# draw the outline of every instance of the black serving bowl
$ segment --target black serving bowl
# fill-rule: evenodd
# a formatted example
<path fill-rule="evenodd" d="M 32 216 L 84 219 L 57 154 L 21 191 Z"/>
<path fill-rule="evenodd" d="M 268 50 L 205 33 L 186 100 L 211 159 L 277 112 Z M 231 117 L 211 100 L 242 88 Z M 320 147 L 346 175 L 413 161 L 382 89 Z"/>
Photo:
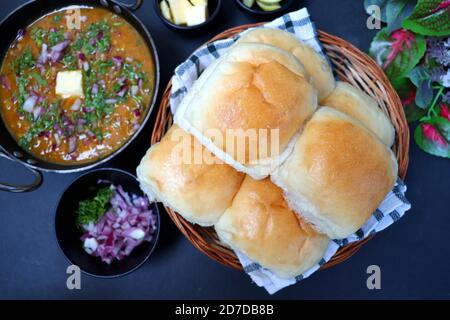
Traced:
<path fill-rule="evenodd" d="M 4 157 L 22 164 L 32 171 L 35 176 L 35 182 L 27 186 L 17 186 L 0 182 L 0 190 L 15 192 L 22 192 L 31 191 L 39 187 L 42 181 L 41 171 L 63 173 L 68 173 L 85 171 L 108 161 L 120 153 L 137 137 L 148 121 L 156 102 L 158 91 L 160 76 L 160 69 L 158 56 L 155 44 L 149 32 L 144 24 L 132 13 L 140 8 L 144 0 L 125 1 L 129 4 L 121 4 L 119 0 L 41 0 L 37 1 L 31 0 L 19 7 L 0 22 L 0 28 L 2 31 L 2 39 L 0 42 L 0 61 L 3 61 L 6 52 L 17 36 L 18 31 L 25 28 L 38 19 L 45 15 L 60 9 L 75 5 L 77 6 L 98 7 L 108 10 L 124 19 L 131 24 L 144 40 L 147 47 L 152 54 L 155 71 L 155 86 L 152 99 L 142 115 L 142 121 L 140 127 L 116 150 L 107 156 L 87 163 L 79 163 L 68 165 L 58 164 L 43 160 L 28 152 L 21 148 L 13 137 L 9 132 L 4 122 L 0 118 L 0 157 Z"/>
<path fill-rule="evenodd" d="M 176 30 L 183 31 L 196 30 L 205 26 L 216 18 L 221 8 L 222 0 L 208 0 L 208 9 L 209 15 L 206 20 L 206 21 L 200 24 L 193 26 L 178 25 L 168 20 L 162 15 L 159 4 L 160 4 L 161 0 L 154 0 L 154 8 L 156 13 L 165 25 Z"/>
<path fill-rule="evenodd" d="M 109 278 L 123 276 L 130 273 L 138 268 L 149 258 L 156 246 L 159 237 L 160 225 L 160 217 L 157 205 L 152 202 L 151 207 L 157 218 L 157 228 L 150 242 L 143 242 L 131 252 L 131 254 L 120 261 L 115 260 L 109 265 L 101 260 L 100 258 L 89 255 L 83 248 L 80 238 L 83 233 L 78 227 L 76 223 L 77 215 L 76 211 L 78 207 L 79 201 L 94 197 L 99 188 L 113 184 L 122 186 L 126 192 L 140 196 L 144 195 L 140 188 L 137 179 L 131 174 L 118 169 L 110 169 L 104 168 L 91 171 L 79 177 L 63 192 L 56 210 L 55 223 L 55 228 L 57 240 L 61 249 L 71 264 L 78 266 L 85 273 L 96 277 Z M 102 181 L 99 185 L 98 181 Z"/>
<path fill-rule="evenodd" d="M 274 16 L 284 12 L 294 3 L 294 0 L 284 0 L 280 2 L 281 8 L 271 11 L 265 11 L 258 6 L 255 1 L 255 3 L 252 7 L 248 7 L 244 4 L 242 0 L 235 0 L 236 5 L 242 10 L 245 12 L 252 14 L 264 16 Z"/>

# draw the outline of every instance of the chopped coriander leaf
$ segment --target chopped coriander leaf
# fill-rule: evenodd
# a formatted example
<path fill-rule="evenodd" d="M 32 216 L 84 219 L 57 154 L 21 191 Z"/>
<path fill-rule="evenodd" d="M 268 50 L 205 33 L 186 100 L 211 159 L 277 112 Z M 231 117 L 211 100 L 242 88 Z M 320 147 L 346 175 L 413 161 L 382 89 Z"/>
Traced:
<path fill-rule="evenodd" d="M 46 86 L 48 85 L 47 82 L 39 73 L 36 72 L 32 74 L 32 76 L 40 86 Z"/>
<path fill-rule="evenodd" d="M 85 200 L 79 202 L 79 206 L 77 212 L 78 216 L 77 221 L 79 227 L 81 227 L 92 222 L 95 224 L 107 211 L 110 205 L 109 202 L 113 194 L 113 190 L 109 187 L 106 187 L 99 190 L 94 198 Z"/>
<path fill-rule="evenodd" d="M 62 60 L 62 62 L 67 69 L 70 70 L 74 70 L 78 68 L 78 63 L 76 56 L 72 53 L 70 52 L 66 54 L 65 55 Z"/>
<path fill-rule="evenodd" d="M 94 61 L 92 64 L 92 70 L 102 75 L 103 75 L 109 72 L 110 71 L 109 69 L 114 66 L 113 60 L 109 59 L 104 61 L 98 60 Z"/>
<path fill-rule="evenodd" d="M 12 63 L 12 67 L 17 75 L 20 75 L 22 72 L 34 67 L 36 63 L 34 59 L 33 58 L 31 51 L 29 47 L 27 47 L 24 51 L 23 55 L 18 58 Z"/>
<path fill-rule="evenodd" d="M 48 41 L 50 46 L 53 46 L 63 41 L 64 41 L 65 37 L 64 36 L 64 30 L 62 29 L 58 29 L 57 31 L 49 32 L 48 37 Z"/>
<path fill-rule="evenodd" d="M 99 128 L 95 128 L 93 129 L 92 130 L 92 131 L 96 137 L 98 139 L 96 140 L 101 140 L 103 139 L 103 135 L 100 129 Z"/>
<path fill-rule="evenodd" d="M 53 18 L 53 22 L 55 23 L 59 23 L 61 19 L 61 16 L 59 15 L 55 15 Z"/>
<path fill-rule="evenodd" d="M 119 83 L 114 83 L 112 88 L 114 92 L 118 92 L 120 90 L 121 86 Z"/>
<path fill-rule="evenodd" d="M 60 118 L 58 110 L 58 104 L 54 103 L 51 108 L 50 108 L 33 123 L 31 127 L 19 140 L 19 145 L 26 150 L 30 150 L 30 145 L 34 137 L 43 132 L 50 132 L 53 128 L 54 124 L 59 122 Z"/>
<path fill-rule="evenodd" d="M 39 47 L 43 44 L 47 35 L 47 31 L 43 29 L 38 27 L 34 27 L 31 31 L 31 36 L 32 38 L 36 43 Z"/>
<path fill-rule="evenodd" d="M 19 110 L 23 112 L 22 110 L 22 106 L 28 96 L 27 87 L 29 83 L 29 81 L 27 78 L 18 76 L 16 79 L 17 87 L 18 87 L 18 91 L 14 92 L 14 96 L 18 102 L 19 106 Z"/>

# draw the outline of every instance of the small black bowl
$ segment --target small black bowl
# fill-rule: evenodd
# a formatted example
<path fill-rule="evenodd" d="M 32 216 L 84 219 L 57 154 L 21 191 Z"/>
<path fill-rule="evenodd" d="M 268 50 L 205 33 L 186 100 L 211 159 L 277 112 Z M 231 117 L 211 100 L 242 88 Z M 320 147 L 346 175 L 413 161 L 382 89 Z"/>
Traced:
<path fill-rule="evenodd" d="M 222 0 L 208 0 L 208 9 L 209 15 L 206 20 L 206 21 L 200 24 L 192 26 L 178 25 L 166 19 L 162 14 L 160 8 L 160 4 L 161 0 L 154 0 L 154 8 L 156 12 L 159 17 L 167 26 L 176 30 L 183 31 L 195 30 L 203 27 L 208 24 L 216 18 L 221 8 Z"/>
<path fill-rule="evenodd" d="M 149 257 L 156 246 L 159 237 L 160 225 L 160 217 L 157 205 L 152 202 L 151 207 L 157 218 L 157 228 L 150 242 L 144 242 L 134 249 L 129 256 L 120 261 L 115 260 L 109 265 L 97 257 L 92 256 L 84 251 L 80 238 L 83 233 L 76 225 L 77 216 L 76 212 L 80 200 L 90 199 L 94 197 L 99 188 L 113 184 L 116 185 L 122 185 L 125 191 L 129 193 L 139 195 L 144 195 L 140 188 L 137 179 L 131 174 L 118 169 L 108 169 L 104 168 L 91 171 L 77 178 L 64 192 L 61 197 L 56 211 L 55 222 L 55 230 L 59 246 L 72 265 L 76 265 L 85 273 L 96 277 L 109 278 L 123 276 L 132 272 L 142 265 Z M 99 180 L 104 181 L 98 185 Z"/>
<path fill-rule="evenodd" d="M 265 16 L 273 16 L 284 12 L 293 4 L 294 0 L 284 0 L 280 2 L 281 8 L 271 11 L 265 11 L 260 8 L 255 2 L 253 6 L 252 7 L 248 7 L 244 4 L 242 0 L 235 0 L 236 3 L 239 8 L 246 12 L 253 14 Z"/>

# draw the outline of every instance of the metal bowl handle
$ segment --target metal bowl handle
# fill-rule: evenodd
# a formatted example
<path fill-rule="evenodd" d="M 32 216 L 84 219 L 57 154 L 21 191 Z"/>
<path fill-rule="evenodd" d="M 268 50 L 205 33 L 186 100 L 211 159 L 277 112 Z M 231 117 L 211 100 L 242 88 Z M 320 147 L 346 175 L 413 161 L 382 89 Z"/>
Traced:
<path fill-rule="evenodd" d="M 41 185 L 42 181 L 42 174 L 38 171 L 34 169 L 28 167 L 22 164 L 22 163 L 11 157 L 5 153 L 0 149 L 0 157 L 6 158 L 7 159 L 18 163 L 25 167 L 28 170 L 34 175 L 34 180 L 31 184 L 25 185 L 19 185 L 4 183 L 0 182 L 0 191 L 5 191 L 15 193 L 19 193 L 28 192 L 32 191 L 36 189 Z"/>
<path fill-rule="evenodd" d="M 128 4 L 129 3 L 124 3 L 119 1 L 122 6 L 127 8 L 128 9 L 132 11 L 136 11 L 137 10 L 142 6 L 144 0 L 135 0 L 134 3 Z"/>

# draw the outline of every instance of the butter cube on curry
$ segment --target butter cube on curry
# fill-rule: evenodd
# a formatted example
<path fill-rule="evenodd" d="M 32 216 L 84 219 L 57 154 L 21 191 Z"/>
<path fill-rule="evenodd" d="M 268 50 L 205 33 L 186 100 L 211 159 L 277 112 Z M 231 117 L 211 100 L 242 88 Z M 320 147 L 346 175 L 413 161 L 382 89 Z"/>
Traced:
<path fill-rule="evenodd" d="M 64 97 L 62 98 L 77 97 L 83 97 L 82 73 L 79 69 L 75 71 L 61 71 L 57 73 L 56 82 L 55 94 Z"/>

